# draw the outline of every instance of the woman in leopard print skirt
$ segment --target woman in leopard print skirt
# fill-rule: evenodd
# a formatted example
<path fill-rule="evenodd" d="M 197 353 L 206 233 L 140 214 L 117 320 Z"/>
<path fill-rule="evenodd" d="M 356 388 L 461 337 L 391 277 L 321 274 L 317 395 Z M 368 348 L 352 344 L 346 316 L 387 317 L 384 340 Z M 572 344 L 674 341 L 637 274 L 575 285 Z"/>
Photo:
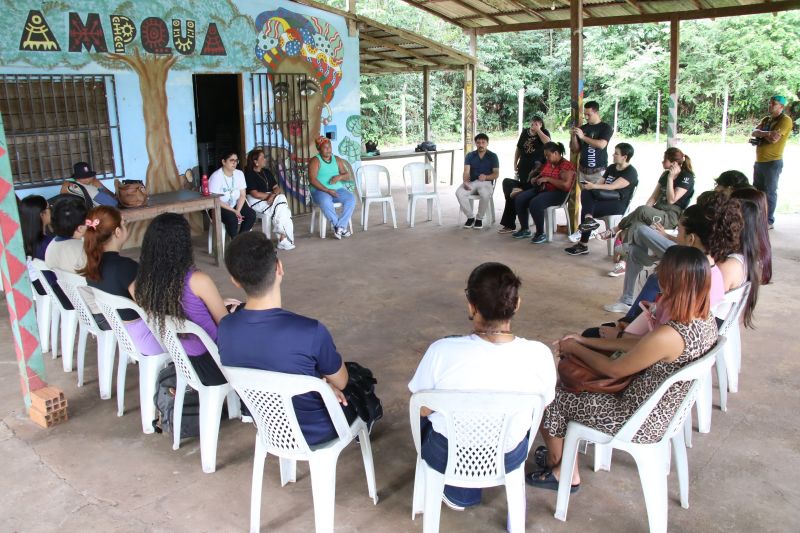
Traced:
<path fill-rule="evenodd" d="M 540 448 L 535 455 L 541 470 L 526 477 L 530 485 L 557 490 L 563 443 L 569 421 L 573 420 L 608 434 L 615 434 L 658 387 L 673 373 L 704 355 L 714 346 L 718 335 L 716 322 L 709 311 L 710 264 L 701 250 L 683 246 L 673 246 L 667 250 L 658 268 L 662 297 L 658 306 L 666 306 L 672 320 L 639 339 L 596 339 L 570 335 L 559 341 L 558 351 L 575 355 L 598 372 L 613 378 L 634 376 L 630 384 L 618 394 L 592 393 L 571 393 L 557 387 L 555 399 L 545 411 L 540 431 L 546 443 L 546 450 Z M 671 386 L 632 440 L 639 443 L 651 443 L 660 440 L 679 405 L 688 392 L 689 383 L 678 383 Z M 575 467 L 571 491 L 576 492 L 580 483 L 579 472 Z M 626 352 L 621 356 L 612 360 L 602 352 L 610 353 L 618 350 Z"/>

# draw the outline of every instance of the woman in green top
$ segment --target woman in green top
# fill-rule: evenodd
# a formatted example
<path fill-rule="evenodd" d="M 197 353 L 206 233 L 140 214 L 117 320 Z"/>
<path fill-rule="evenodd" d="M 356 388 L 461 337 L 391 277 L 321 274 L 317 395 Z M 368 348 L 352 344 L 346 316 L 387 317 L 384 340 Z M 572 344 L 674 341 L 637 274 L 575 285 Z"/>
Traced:
<path fill-rule="evenodd" d="M 334 237 L 338 239 L 351 236 L 348 225 L 356 204 L 356 198 L 346 187 L 345 182 L 352 181 L 344 162 L 333 154 L 330 140 L 323 136 L 318 136 L 315 142 L 319 154 L 311 158 L 309 165 L 309 178 L 313 202 L 318 205 L 325 216 L 331 223 L 334 228 Z M 334 203 L 340 203 L 343 207 L 341 215 L 337 213 Z"/>

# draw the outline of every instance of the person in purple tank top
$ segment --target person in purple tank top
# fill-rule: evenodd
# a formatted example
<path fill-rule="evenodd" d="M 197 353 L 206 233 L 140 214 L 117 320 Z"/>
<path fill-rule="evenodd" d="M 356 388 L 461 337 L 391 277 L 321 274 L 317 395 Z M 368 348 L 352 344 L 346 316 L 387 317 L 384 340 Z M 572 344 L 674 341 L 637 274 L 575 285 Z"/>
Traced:
<path fill-rule="evenodd" d="M 144 236 L 139 267 L 133 290 L 136 302 L 148 313 L 148 317 L 162 327 L 166 316 L 173 316 L 180 320 L 189 320 L 201 326 L 216 343 L 217 337 L 217 326 L 222 318 L 228 314 L 226 303 L 234 307 L 240 303 L 234 300 L 228 302 L 224 301 L 211 277 L 195 268 L 189 223 L 181 214 L 164 213 L 153 219 Z M 202 384 L 209 386 L 227 383 L 216 363 L 197 336 L 189 335 L 180 340 Z"/>

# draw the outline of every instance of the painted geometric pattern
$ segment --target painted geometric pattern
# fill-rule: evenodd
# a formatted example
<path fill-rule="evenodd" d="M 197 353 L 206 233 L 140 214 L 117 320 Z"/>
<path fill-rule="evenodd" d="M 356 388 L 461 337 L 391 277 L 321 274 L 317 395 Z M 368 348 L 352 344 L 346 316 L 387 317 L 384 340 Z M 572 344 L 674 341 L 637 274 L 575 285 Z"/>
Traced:
<path fill-rule="evenodd" d="M 30 407 L 30 392 L 46 386 L 44 361 L 40 346 L 31 285 L 27 270 L 18 212 L 2 119 L 0 115 L 0 274 L 2 278 L 2 285 L 6 298 L 17 360 L 20 373 L 20 381 L 26 407 Z"/>

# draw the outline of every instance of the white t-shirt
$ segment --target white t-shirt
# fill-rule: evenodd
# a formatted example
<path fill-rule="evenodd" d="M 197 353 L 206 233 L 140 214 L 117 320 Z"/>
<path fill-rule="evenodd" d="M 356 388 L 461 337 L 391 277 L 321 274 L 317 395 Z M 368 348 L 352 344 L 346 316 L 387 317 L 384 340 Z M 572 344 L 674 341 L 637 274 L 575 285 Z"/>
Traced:
<path fill-rule="evenodd" d="M 209 178 L 209 191 L 214 194 L 222 194 L 221 201 L 225 202 L 229 207 L 235 208 L 240 197 L 240 191 L 246 189 L 246 182 L 245 177 L 242 171 L 235 169 L 232 177 L 227 177 L 224 173 L 221 167 L 213 173 Z"/>
<path fill-rule="evenodd" d="M 540 342 L 517 337 L 512 342 L 499 344 L 488 342 L 475 335 L 441 339 L 431 345 L 422 359 L 408 389 L 413 393 L 424 390 L 465 390 L 534 393 L 543 395 L 546 406 L 555 397 L 556 371 L 552 353 L 548 347 Z M 517 416 L 511 420 L 505 446 L 506 453 L 518 445 L 530 428 L 530 418 Z M 434 430 L 443 436 L 447 436 L 445 417 L 436 412 L 428 416 Z"/>

